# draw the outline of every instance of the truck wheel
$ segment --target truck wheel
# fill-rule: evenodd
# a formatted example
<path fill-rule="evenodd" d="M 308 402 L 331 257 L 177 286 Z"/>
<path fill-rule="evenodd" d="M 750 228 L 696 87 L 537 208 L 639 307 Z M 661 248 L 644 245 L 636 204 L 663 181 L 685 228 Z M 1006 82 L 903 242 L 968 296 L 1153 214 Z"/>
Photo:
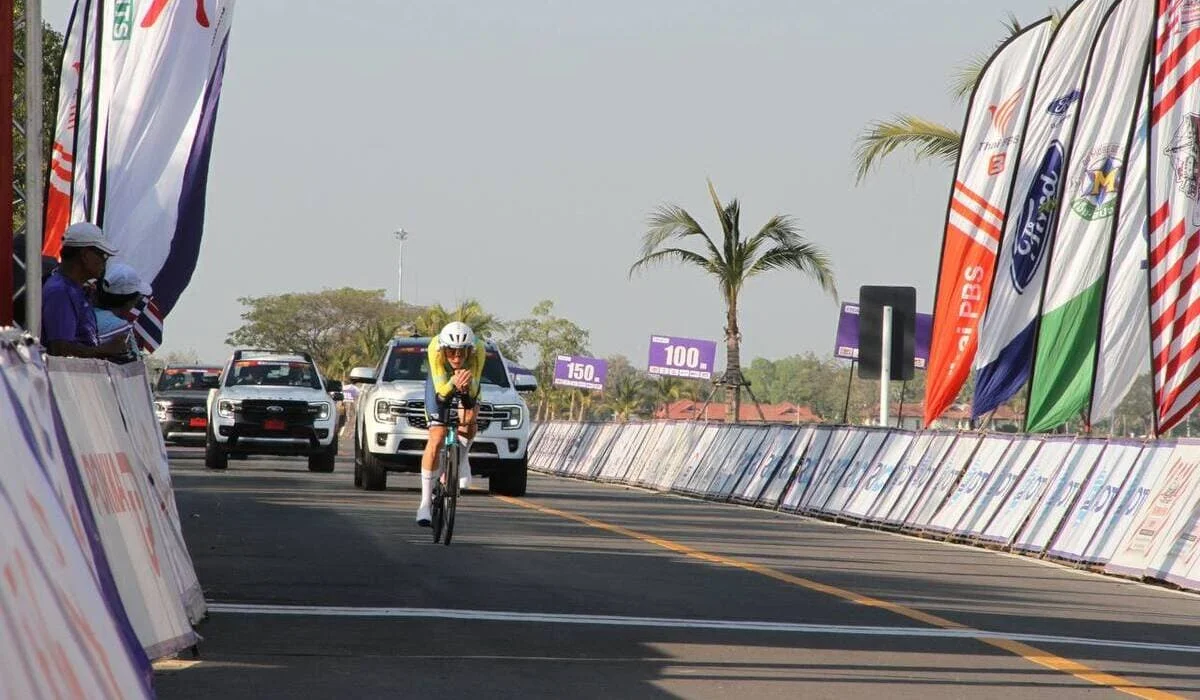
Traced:
<path fill-rule="evenodd" d="M 207 437 L 205 455 L 205 464 L 206 468 L 214 470 L 224 470 L 228 468 L 228 455 L 211 434 Z"/>
<path fill-rule="evenodd" d="M 336 457 L 338 452 L 337 439 L 336 436 L 327 448 L 320 453 L 308 456 L 308 468 L 310 472 L 327 473 L 332 473 L 335 468 Z"/>
<path fill-rule="evenodd" d="M 528 469 L 527 458 L 514 462 L 510 465 L 506 465 L 507 469 L 498 472 L 489 479 L 489 492 L 495 494 L 516 497 L 526 496 Z"/>
<path fill-rule="evenodd" d="M 362 453 L 362 479 L 364 490 L 373 491 L 386 491 L 387 473 L 386 468 L 382 461 L 367 449 L 364 449 Z"/>

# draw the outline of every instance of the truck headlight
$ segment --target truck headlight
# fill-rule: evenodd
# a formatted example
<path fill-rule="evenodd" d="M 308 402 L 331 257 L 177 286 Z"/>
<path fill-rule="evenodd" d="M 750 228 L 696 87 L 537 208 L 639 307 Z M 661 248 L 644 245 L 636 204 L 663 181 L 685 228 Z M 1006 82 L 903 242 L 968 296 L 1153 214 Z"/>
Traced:
<path fill-rule="evenodd" d="M 227 418 L 233 418 L 236 411 L 240 410 L 241 402 L 234 400 L 220 400 L 218 403 L 218 415 Z"/>
<path fill-rule="evenodd" d="M 165 421 L 172 405 L 170 401 L 155 401 L 154 404 L 155 416 L 158 421 Z"/>
<path fill-rule="evenodd" d="M 502 406 L 496 407 L 506 415 L 502 420 L 501 425 L 502 429 L 509 430 L 514 430 L 520 428 L 523 422 L 523 413 L 520 406 L 513 405 L 511 406 Z"/>
<path fill-rule="evenodd" d="M 329 418 L 331 409 L 330 403 L 326 402 L 316 402 L 308 404 L 310 413 L 314 415 L 317 420 L 325 420 Z"/>
<path fill-rule="evenodd" d="M 397 416 L 391 412 L 391 403 L 386 400 L 377 400 L 375 403 L 375 417 L 377 422 L 395 424 L 397 421 Z"/>

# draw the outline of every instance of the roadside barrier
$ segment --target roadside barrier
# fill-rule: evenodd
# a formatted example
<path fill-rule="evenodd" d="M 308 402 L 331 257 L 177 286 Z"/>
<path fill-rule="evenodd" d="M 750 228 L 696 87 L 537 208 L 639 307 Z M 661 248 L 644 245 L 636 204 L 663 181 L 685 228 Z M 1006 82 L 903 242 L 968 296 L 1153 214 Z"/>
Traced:
<path fill-rule="evenodd" d="M 183 540 L 163 444 L 153 412 L 144 364 L 117 366 L 96 360 L 42 359 L 39 348 L 26 337 L 0 331 L 0 631 L 0 697 L 153 697 L 150 661 L 194 646 L 200 639 L 191 626 L 205 615 L 203 596 Z"/>
<path fill-rule="evenodd" d="M 529 448 L 529 468 L 561 476 L 631 485 L 724 502 L 736 503 L 1052 559 L 1068 565 L 1200 591 L 1200 440 L 1140 441 L 1083 437 L 898 430 L 874 427 L 753 425 L 658 421 L 616 424 L 555 421 L 535 425 Z"/>

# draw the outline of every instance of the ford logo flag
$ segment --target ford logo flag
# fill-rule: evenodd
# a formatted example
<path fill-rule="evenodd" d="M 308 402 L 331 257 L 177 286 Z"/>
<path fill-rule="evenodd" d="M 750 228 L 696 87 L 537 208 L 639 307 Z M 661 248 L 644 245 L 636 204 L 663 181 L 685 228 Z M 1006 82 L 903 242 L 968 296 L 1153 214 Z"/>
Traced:
<path fill-rule="evenodd" d="M 1051 144 L 1038 168 L 1034 181 L 1024 199 L 1012 248 L 1012 260 L 1011 275 L 1017 293 L 1023 293 L 1036 275 L 1049 243 L 1050 228 L 1058 202 L 1064 161 L 1064 150 L 1061 142 L 1055 140 Z"/>

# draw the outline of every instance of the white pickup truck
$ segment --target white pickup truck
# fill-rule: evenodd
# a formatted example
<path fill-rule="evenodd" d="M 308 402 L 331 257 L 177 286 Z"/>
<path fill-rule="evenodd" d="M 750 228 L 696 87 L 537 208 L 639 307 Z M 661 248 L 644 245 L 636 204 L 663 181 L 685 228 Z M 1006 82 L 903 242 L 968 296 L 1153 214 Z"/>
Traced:
<path fill-rule="evenodd" d="M 360 367 L 352 370 L 349 381 L 366 385 L 356 402 L 354 436 L 354 484 L 370 490 L 385 490 L 388 472 L 417 472 L 428 434 L 427 420 L 424 403 L 426 378 L 428 373 L 427 350 L 430 337 L 394 338 L 389 342 L 377 367 Z M 489 492 L 520 497 L 526 493 L 527 473 L 527 448 L 530 431 L 530 412 L 519 392 L 536 390 L 536 381 L 528 374 L 510 374 L 507 363 L 494 343 L 488 341 L 478 413 L 478 433 L 471 447 L 470 459 L 473 475 L 489 478 Z"/>
<path fill-rule="evenodd" d="M 209 393 L 205 464 L 210 469 L 226 470 L 230 458 L 241 458 L 254 454 L 307 457 L 309 470 L 316 472 L 333 472 L 338 449 L 337 438 L 338 416 L 335 403 L 343 398 L 339 382 L 324 380 L 310 355 L 239 349 L 235 351 L 221 373 L 220 387 Z"/>

